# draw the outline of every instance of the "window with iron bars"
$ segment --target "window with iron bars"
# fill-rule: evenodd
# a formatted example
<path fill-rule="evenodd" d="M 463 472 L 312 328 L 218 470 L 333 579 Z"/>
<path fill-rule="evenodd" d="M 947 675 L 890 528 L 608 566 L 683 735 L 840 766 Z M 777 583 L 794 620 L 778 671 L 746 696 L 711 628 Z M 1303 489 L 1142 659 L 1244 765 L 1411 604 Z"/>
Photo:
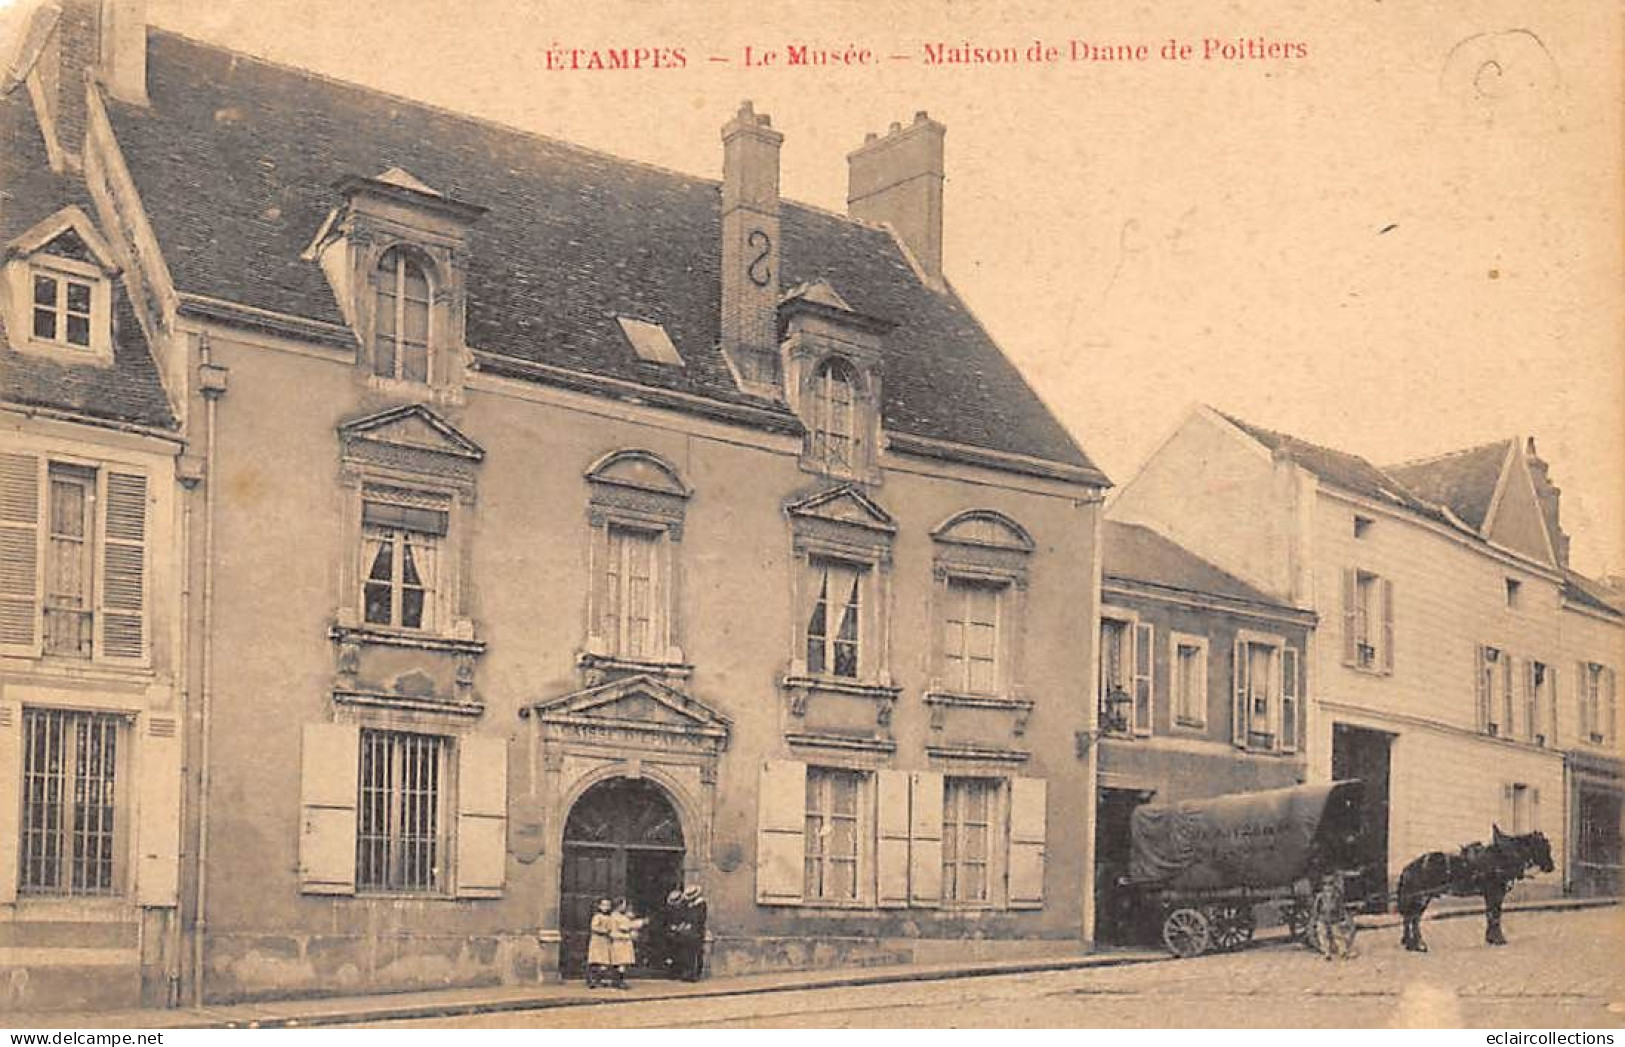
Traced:
<path fill-rule="evenodd" d="M 449 742 L 443 737 L 405 732 L 362 729 L 360 743 L 356 886 L 359 891 L 414 893 L 433 893 L 443 890 L 446 884 L 444 818 Z"/>
<path fill-rule="evenodd" d="M 57 709 L 26 709 L 23 718 L 22 812 L 18 887 L 22 893 L 82 896 L 115 894 L 119 891 L 118 812 L 119 716 Z"/>

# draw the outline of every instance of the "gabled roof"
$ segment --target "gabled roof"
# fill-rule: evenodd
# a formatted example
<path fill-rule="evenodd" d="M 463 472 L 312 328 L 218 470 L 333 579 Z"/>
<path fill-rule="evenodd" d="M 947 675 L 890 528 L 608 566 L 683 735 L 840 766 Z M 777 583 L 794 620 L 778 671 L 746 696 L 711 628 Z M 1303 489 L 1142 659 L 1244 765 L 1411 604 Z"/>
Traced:
<path fill-rule="evenodd" d="M 1102 571 L 1107 579 L 1147 583 L 1195 594 L 1205 594 L 1290 610 L 1296 609 L 1231 574 L 1145 526 L 1107 519 L 1104 523 L 1102 535 Z"/>
<path fill-rule="evenodd" d="M 115 279 L 113 366 L 62 360 L 50 355 L 17 352 L 0 317 L 0 402 L 170 430 L 178 426 L 133 305 L 121 281 Z M 88 216 L 96 211 L 84 187 L 72 178 L 52 173 L 27 90 L 15 90 L 0 99 L 0 244 L 9 244 L 72 206 Z"/>
<path fill-rule="evenodd" d="M 1439 506 L 1419 497 L 1396 479 L 1360 456 L 1314 444 L 1290 435 L 1253 425 L 1223 412 L 1215 412 L 1273 453 L 1283 455 L 1313 473 L 1323 481 L 1353 493 L 1398 505 L 1434 519 L 1448 521 Z"/>
<path fill-rule="evenodd" d="M 718 182 L 662 170 L 250 58 L 158 30 L 149 33 L 149 109 L 107 102 L 118 140 L 180 291 L 339 325 L 344 321 L 319 265 L 299 257 L 339 199 L 333 186 L 340 179 L 399 167 L 451 199 L 489 208 L 469 230 L 467 339 L 476 352 L 723 401 L 761 405 L 738 390 L 719 348 L 720 193 Z M 1097 470 L 955 295 L 922 284 L 889 231 L 788 201 L 782 206 L 782 286 L 790 288 L 822 279 L 856 312 L 897 324 L 884 341 L 882 419 L 887 430 Z M 664 327 L 687 366 L 672 368 L 628 353 L 617 320 L 635 316 Z M 511 371 L 546 381 L 544 371 Z"/>
<path fill-rule="evenodd" d="M 1386 467 L 1385 471 L 1418 496 L 1448 508 L 1461 520 L 1476 530 L 1482 531 L 1509 454 L 1515 441 L 1509 438 L 1445 454 Z"/>
<path fill-rule="evenodd" d="M 1565 599 L 1578 605 L 1615 616 L 1625 616 L 1625 603 L 1619 592 L 1569 569 L 1565 574 L 1562 591 Z"/>

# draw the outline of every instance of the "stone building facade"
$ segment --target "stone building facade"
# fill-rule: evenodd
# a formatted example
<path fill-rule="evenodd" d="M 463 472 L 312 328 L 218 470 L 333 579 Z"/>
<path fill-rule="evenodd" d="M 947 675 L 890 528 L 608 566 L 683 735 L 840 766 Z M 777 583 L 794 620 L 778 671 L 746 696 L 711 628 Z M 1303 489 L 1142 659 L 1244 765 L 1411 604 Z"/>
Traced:
<path fill-rule="evenodd" d="M 1420 853 L 1488 838 L 1493 824 L 1509 831 L 1542 830 L 1551 841 L 1559 872 L 1522 883 L 1524 893 L 1556 893 L 1574 885 L 1575 767 L 1614 746 L 1612 682 L 1621 655 L 1620 613 L 1569 566 L 1556 493 L 1530 442 L 1512 439 L 1438 458 L 1382 469 L 1361 458 L 1200 408 L 1193 412 L 1113 501 L 1113 517 L 1150 526 L 1271 594 L 1319 616 L 1308 667 L 1305 751 L 1310 779 L 1362 777 L 1383 816 L 1366 827 L 1384 859 L 1362 889 L 1377 903 L 1406 862 Z M 1597 804 L 1588 821 L 1593 838 L 1618 840 L 1618 808 Z M 1585 779 L 1604 790 L 1606 772 Z"/>
<path fill-rule="evenodd" d="M 1105 481 L 954 294 L 941 269 L 943 127 L 922 114 L 851 153 L 852 215 L 836 215 L 779 198 L 779 131 L 747 104 L 722 128 L 720 182 L 653 168 L 252 59 L 140 25 L 139 3 L 62 0 L 63 18 L 103 36 L 51 35 L 34 77 L 72 85 L 60 114 L 18 95 L 5 103 L 45 153 L 79 142 L 81 181 L 142 321 L 192 474 L 160 496 L 182 517 L 186 601 L 176 631 L 196 668 L 186 694 L 187 783 L 180 897 L 185 944 L 163 968 L 189 999 L 216 1001 L 523 981 L 573 972 L 583 960 L 585 915 L 598 897 L 623 895 L 647 913 L 678 883 L 699 883 L 710 897 L 710 969 L 720 972 L 1084 948 L 1091 934 L 1093 756 L 1077 740 L 1092 730 L 1098 522 Z"/>
<path fill-rule="evenodd" d="M 1223 571 L 1148 528 L 1111 519 L 1108 512 L 1102 539 L 1103 574 L 1099 676 L 1100 720 L 1096 838 L 1097 927 L 1100 941 L 1129 942 L 1148 929 L 1137 925 L 1134 898 L 1117 884 L 1128 871 L 1130 814 L 1138 806 L 1292 786 L 1307 780 L 1304 749 L 1307 666 L 1315 617 Z"/>
<path fill-rule="evenodd" d="M 185 454 L 182 406 L 170 396 L 155 364 L 156 331 L 143 321 L 107 215 L 85 183 L 83 143 L 71 137 L 77 101 L 53 53 L 0 97 L 0 1011 L 166 1004 L 179 989 L 169 976 L 184 941 L 177 914 L 185 696 L 191 679 L 182 641 L 188 585 L 179 551 L 189 522 L 181 491 L 197 478 L 196 462 Z M 94 41 L 93 12 L 47 10 L 27 28 L 34 40 L 50 37 L 71 49 Z M 40 134 L 41 119 L 60 130 L 51 141 Z"/>

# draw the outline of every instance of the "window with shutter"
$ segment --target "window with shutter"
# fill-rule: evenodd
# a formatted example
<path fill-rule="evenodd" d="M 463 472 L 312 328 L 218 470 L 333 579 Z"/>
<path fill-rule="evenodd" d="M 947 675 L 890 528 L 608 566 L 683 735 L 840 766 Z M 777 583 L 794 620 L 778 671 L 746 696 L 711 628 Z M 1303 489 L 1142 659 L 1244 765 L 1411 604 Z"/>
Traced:
<path fill-rule="evenodd" d="M 799 904 L 803 899 L 806 847 L 806 797 L 807 766 L 801 762 L 769 759 L 763 762 L 759 778 L 756 871 L 756 896 L 759 904 Z"/>
<path fill-rule="evenodd" d="M 504 890 L 507 853 L 507 743 L 505 738 L 469 735 L 457 739 L 455 855 L 455 893 L 460 897 L 500 897 Z"/>
<path fill-rule="evenodd" d="M 850 903 L 860 900 L 862 893 L 860 872 L 866 823 L 863 814 L 866 776 L 863 772 L 813 767 L 806 772 L 805 844 L 803 898 L 807 901 Z"/>
<path fill-rule="evenodd" d="M 983 905 L 990 903 L 990 851 L 997 780 L 988 778 L 950 777 L 944 779 L 942 827 L 942 873 L 941 892 L 944 903 Z"/>
<path fill-rule="evenodd" d="M 301 891 L 313 894 L 355 894 L 358 859 L 357 812 L 360 755 L 359 730 L 354 724 L 308 724 L 304 727 L 301 760 L 301 797 L 302 813 L 299 854 Z"/>
<path fill-rule="evenodd" d="M 910 870 L 911 905 L 923 907 L 938 906 L 942 899 L 942 867 L 944 843 L 943 814 L 944 776 L 936 772 L 922 771 L 911 773 Z"/>
<path fill-rule="evenodd" d="M 1250 727 L 1249 696 L 1251 688 L 1246 642 L 1238 638 L 1233 645 L 1232 661 L 1233 691 L 1233 745 L 1245 748 Z"/>
<path fill-rule="evenodd" d="M 145 612 L 146 592 L 147 479 L 139 474 L 109 471 L 105 477 L 104 500 L 100 633 L 102 657 L 137 661 L 144 657 L 146 644 Z"/>
<path fill-rule="evenodd" d="M 1516 693 L 1514 687 L 1516 676 L 1514 669 L 1515 658 L 1503 651 L 1499 664 L 1500 711 L 1499 718 L 1503 734 L 1509 738 L 1516 737 L 1518 722 Z"/>
<path fill-rule="evenodd" d="M 1497 665 L 1502 655 L 1497 648 L 1481 645 L 1478 649 L 1478 659 L 1476 669 L 1476 689 L 1480 723 L 1483 730 L 1491 736 L 1501 734 L 1502 728 L 1499 718 L 1499 705 L 1495 692 L 1498 675 Z"/>
<path fill-rule="evenodd" d="M 181 758 L 182 743 L 177 723 L 173 717 L 146 714 L 136 756 L 139 767 L 137 778 L 137 858 L 136 883 L 139 901 L 144 906 L 167 907 L 177 903 L 182 763 Z"/>
<path fill-rule="evenodd" d="M 1136 735 L 1149 736 L 1153 732 L 1154 630 L 1152 623 L 1138 622 L 1134 630 L 1134 674 L 1133 730 Z"/>
<path fill-rule="evenodd" d="M 15 901 L 18 880 L 21 801 L 21 776 L 14 769 L 0 775 L 0 905 Z M 23 755 L 23 718 L 20 704 L 14 701 L 0 701 L 0 767 L 12 769 L 21 768 Z"/>
<path fill-rule="evenodd" d="M 1042 779 L 1017 777 L 1010 780 L 1011 805 L 1008 868 L 1009 905 L 1013 908 L 1037 908 L 1043 906 L 1047 815 L 1047 783 Z"/>
<path fill-rule="evenodd" d="M 1280 729 L 1280 748 L 1286 752 L 1295 752 L 1298 747 L 1301 704 L 1299 700 L 1299 660 L 1297 648 L 1289 646 L 1283 648 L 1281 653 L 1282 671 Z"/>
<path fill-rule="evenodd" d="M 1170 642 L 1170 685 L 1173 723 L 1178 726 L 1200 728 L 1206 726 L 1208 695 L 1208 642 L 1206 638 L 1174 633 Z"/>
<path fill-rule="evenodd" d="M 40 527 L 41 459 L 33 455 L 0 452 L 0 654 L 31 656 L 39 653 L 41 612 Z"/>
<path fill-rule="evenodd" d="M 910 838 L 910 775 L 903 771 L 883 769 L 876 772 L 877 811 L 877 904 L 882 907 L 903 907 L 909 904 Z"/>
<path fill-rule="evenodd" d="M 127 803 L 123 795 L 123 718 L 116 714 L 58 709 L 30 708 L 23 710 L 22 799 L 18 889 L 21 893 L 82 896 L 116 894 L 122 890 L 124 816 Z"/>

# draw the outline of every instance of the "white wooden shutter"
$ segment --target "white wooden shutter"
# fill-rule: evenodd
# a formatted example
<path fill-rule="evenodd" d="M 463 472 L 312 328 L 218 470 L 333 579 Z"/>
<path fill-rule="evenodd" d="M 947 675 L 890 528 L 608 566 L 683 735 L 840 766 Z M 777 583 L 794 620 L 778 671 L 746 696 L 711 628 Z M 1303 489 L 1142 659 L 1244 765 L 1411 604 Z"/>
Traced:
<path fill-rule="evenodd" d="M 1011 908 L 1038 908 L 1043 906 L 1047 815 L 1047 783 L 1044 779 L 1018 777 L 1011 780 L 1011 806 L 1008 866 L 1009 904 Z"/>
<path fill-rule="evenodd" d="M 1574 689 L 1578 714 L 1578 726 L 1579 742 L 1584 743 L 1589 741 L 1590 734 L 1595 730 L 1589 694 L 1590 679 L 1589 664 L 1583 660 L 1576 664 L 1575 685 Z"/>
<path fill-rule="evenodd" d="M 941 902 L 944 783 L 942 774 L 928 771 L 911 773 L 910 832 L 910 903 L 916 906 L 937 906 Z"/>
<path fill-rule="evenodd" d="M 1489 660 L 1489 648 L 1480 644 L 1477 649 L 1477 658 L 1474 668 L 1476 676 L 1476 687 L 1480 724 L 1481 728 L 1487 731 L 1497 724 L 1493 687 L 1495 667 Z"/>
<path fill-rule="evenodd" d="M 455 892 L 458 897 L 501 897 L 504 888 L 507 853 L 506 847 L 508 748 L 506 738 L 470 735 L 456 740 L 458 768 L 456 785 L 457 795 Z"/>
<path fill-rule="evenodd" d="M 1281 749 L 1286 752 L 1295 752 L 1298 746 L 1300 706 L 1299 697 L 1299 660 L 1297 648 L 1285 644 L 1282 649 L 1281 721 L 1280 731 Z"/>
<path fill-rule="evenodd" d="M 1383 673 L 1393 673 L 1395 656 L 1394 645 L 1395 632 L 1394 625 L 1394 599 L 1392 581 L 1382 578 L 1380 585 L 1382 625 L 1381 649 L 1381 666 Z"/>
<path fill-rule="evenodd" d="M 877 904 L 882 907 L 905 907 L 909 902 L 910 824 L 910 777 L 907 772 L 885 769 L 877 771 Z"/>
<path fill-rule="evenodd" d="M 1516 737 L 1516 701 L 1513 682 L 1515 678 L 1513 664 L 1515 659 L 1504 649 L 1501 653 L 1499 666 L 1501 681 L 1500 699 L 1501 733 L 1503 737 L 1511 738 Z"/>
<path fill-rule="evenodd" d="M 99 612 L 96 616 L 97 648 L 102 657 L 136 661 L 144 657 L 145 643 L 147 500 L 147 481 L 144 475 L 108 471 L 103 482 L 101 572 Z"/>
<path fill-rule="evenodd" d="M 34 656 L 40 652 L 41 592 L 41 460 L 35 455 L 0 453 L 0 654 Z"/>
<path fill-rule="evenodd" d="M 18 876 L 19 820 L 21 801 L 20 795 L 23 748 L 22 708 L 19 702 L 0 702 L 0 903 L 9 903 L 15 899 Z"/>
<path fill-rule="evenodd" d="M 1523 675 L 1524 723 L 1528 741 L 1534 742 L 1536 736 L 1543 734 L 1539 720 L 1539 712 L 1536 700 L 1536 681 L 1537 661 L 1527 658 Z"/>
<path fill-rule="evenodd" d="M 1605 707 L 1602 711 L 1602 736 L 1611 743 L 1618 739 L 1618 705 L 1614 671 L 1609 668 L 1602 670 L 1602 703 Z"/>
<path fill-rule="evenodd" d="M 1134 624 L 1134 678 L 1133 729 L 1135 734 L 1150 735 L 1153 729 L 1154 628 L 1152 624 L 1143 622 Z"/>
<path fill-rule="evenodd" d="M 155 716 L 149 713 L 143 717 L 144 727 L 137 746 L 139 771 L 136 786 L 138 811 L 137 834 L 137 896 L 142 906 L 167 907 L 177 904 L 182 760 L 182 743 L 177 719 L 173 715 Z"/>
<path fill-rule="evenodd" d="M 1358 665 L 1358 646 L 1359 640 L 1357 598 L 1357 575 L 1355 569 L 1349 567 L 1343 571 L 1342 592 L 1343 624 L 1343 659 L 1345 665 Z"/>
<path fill-rule="evenodd" d="M 794 761 L 771 759 L 763 761 L 760 777 L 757 849 L 756 892 L 758 904 L 797 904 L 802 901 L 805 873 L 806 764 Z"/>
<path fill-rule="evenodd" d="M 349 895 L 355 893 L 359 729 L 352 724 L 306 724 L 303 731 L 301 794 L 302 810 L 300 850 L 300 880 L 303 893 Z"/>
<path fill-rule="evenodd" d="M 1239 747 L 1246 747 L 1249 721 L 1248 691 L 1250 668 L 1248 662 L 1245 642 L 1239 639 L 1233 644 L 1233 744 Z"/>
<path fill-rule="evenodd" d="M 1556 748 L 1560 745 L 1559 731 L 1560 719 L 1560 677 L 1556 665 L 1548 665 L 1546 671 L 1546 685 L 1548 697 L 1547 707 L 1542 713 L 1548 717 L 1547 730 L 1547 743 L 1549 747 Z"/>

